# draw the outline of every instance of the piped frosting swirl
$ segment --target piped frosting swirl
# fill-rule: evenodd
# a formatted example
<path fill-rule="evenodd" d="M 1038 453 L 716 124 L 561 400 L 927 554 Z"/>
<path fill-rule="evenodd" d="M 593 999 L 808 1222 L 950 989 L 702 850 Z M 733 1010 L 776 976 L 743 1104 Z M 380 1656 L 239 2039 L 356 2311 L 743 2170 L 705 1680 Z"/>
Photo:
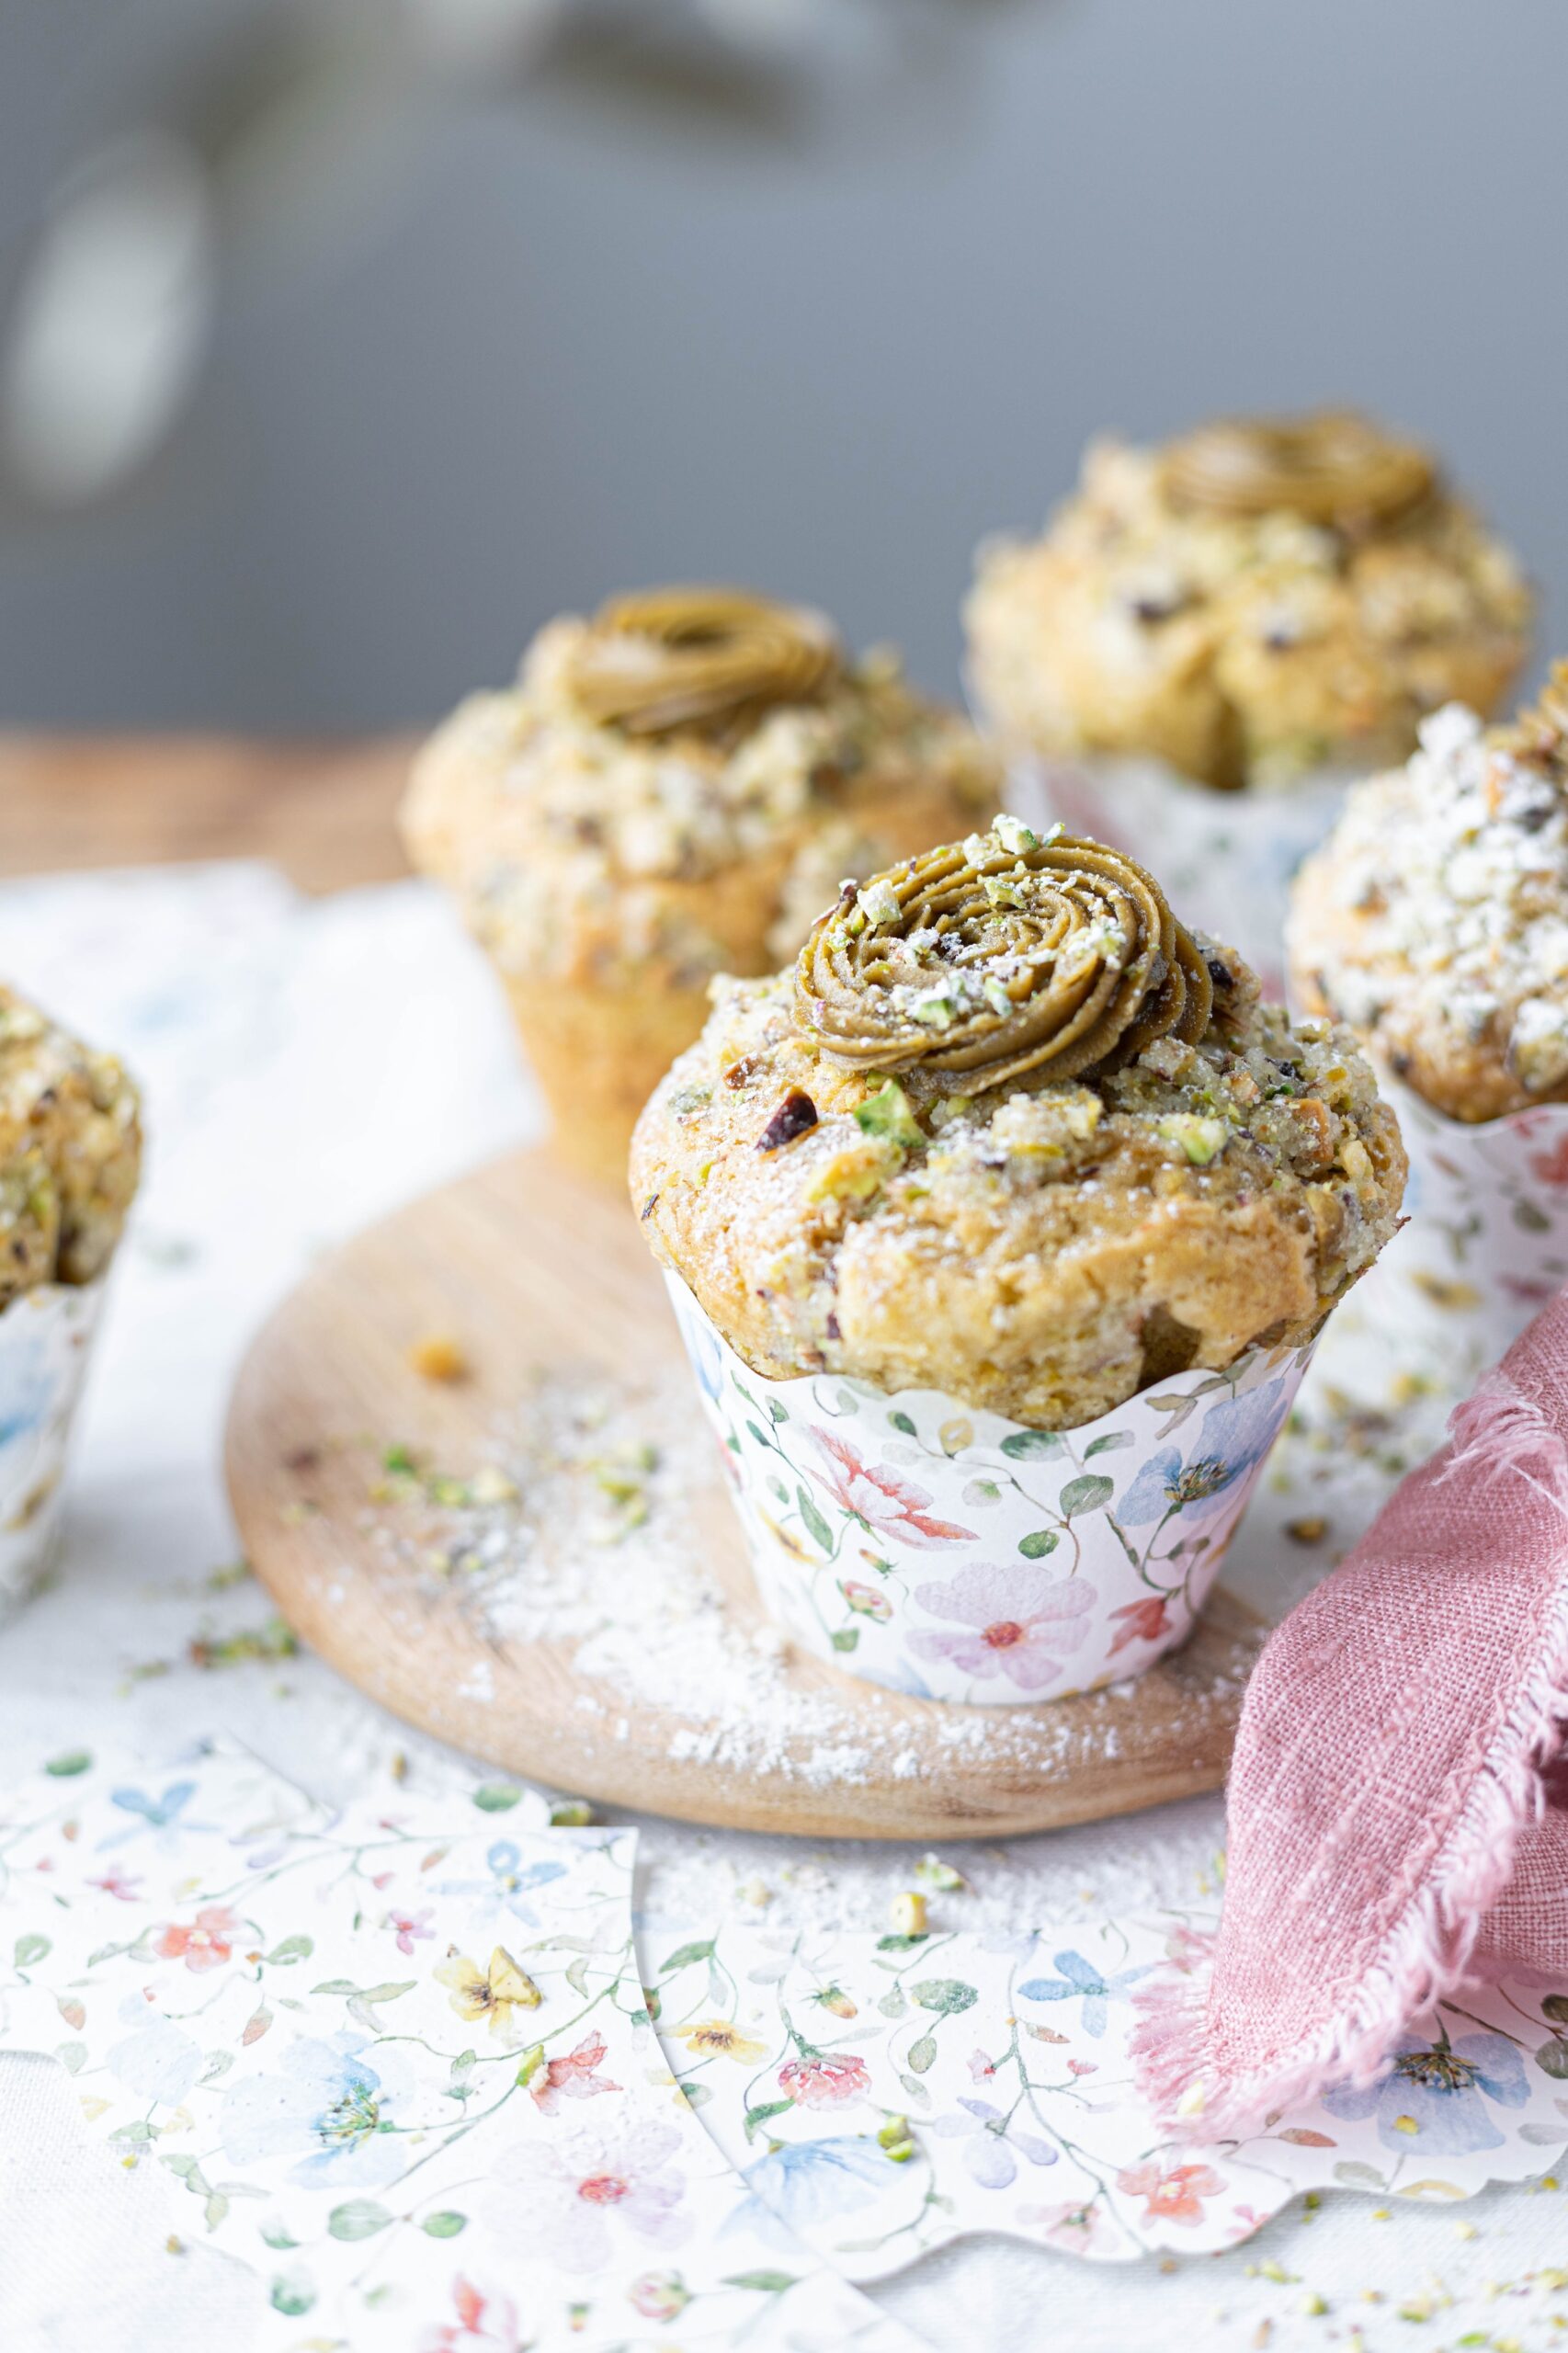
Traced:
<path fill-rule="evenodd" d="M 1388 523 L 1423 505 L 1436 488 L 1437 472 L 1428 454 L 1413 443 L 1394 438 L 1355 411 L 1324 411 L 1289 419 L 1225 419 L 1204 426 L 1170 445 L 1165 460 L 1167 492 L 1177 506 L 1230 517 L 1252 517 L 1284 510 L 1317 525 L 1347 529 Z"/>
<path fill-rule="evenodd" d="M 566 665 L 561 685 L 582 716 L 643 738 L 685 730 L 739 734 L 771 707 L 816 701 L 842 672 L 842 649 L 831 623 L 821 613 L 728 588 L 674 586 L 613 598 L 599 609 Z"/>
<path fill-rule="evenodd" d="M 989 832 L 903 862 L 857 891 L 852 885 L 813 927 L 795 967 L 796 1025 L 815 1046 L 845 1067 L 867 1071 L 960 1074 L 964 1093 L 987 1091 L 1032 1073 L 1058 1081 L 1116 1068 L 1164 1034 L 1195 1044 L 1208 1029 L 1212 993 L 1209 966 L 1152 877 L 1131 858 L 1096 842 L 1059 835 L 1042 839 L 1006 816 Z"/>

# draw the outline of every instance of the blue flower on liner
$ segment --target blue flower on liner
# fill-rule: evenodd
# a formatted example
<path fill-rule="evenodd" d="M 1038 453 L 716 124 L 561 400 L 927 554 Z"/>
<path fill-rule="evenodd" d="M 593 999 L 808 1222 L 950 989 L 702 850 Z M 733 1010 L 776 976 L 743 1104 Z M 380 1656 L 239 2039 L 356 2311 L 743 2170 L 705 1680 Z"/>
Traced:
<path fill-rule="evenodd" d="M 1009 2188 L 1017 2176 L 1017 2165 L 1014 2148 L 1020 2150 L 1032 2165 L 1042 2167 L 1056 2164 L 1060 2154 L 1055 2145 L 1038 2135 L 1017 2128 L 995 2105 L 974 2097 L 960 2097 L 958 2107 L 966 2113 L 936 2117 L 929 2129 L 937 2137 L 963 2139 L 962 2156 L 966 2170 L 980 2188 L 997 2190 Z"/>
<path fill-rule="evenodd" d="M 1230 1489 L 1267 1456 L 1289 1411 L 1282 1377 L 1241 1396 L 1229 1398 L 1209 1408 L 1187 1454 L 1176 1445 L 1165 1447 L 1146 1461 L 1117 1507 L 1116 1516 L 1123 1525 L 1139 1528 L 1180 1511 L 1195 1521 L 1215 1515 Z"/>
<path fill-rule="evenodd" d="M 768 2237 L 767 2223 L 776 2225 L 770 2242 L 778 2245 L 777 2223 L 808 2235 L 843 2212 L 869 2205 L 907 2178 L 873 2138 L 849 2135 L 777 2145 L 741 2173 L 750 2194 L 725 2227 L 759 2230 Z"/>
<path fill-rule="evenodd" d="M 481 1923 L 484 1933 L 499 1936 L 506 1925 L 501 1915 L 508 1915 L 530 1929 L 541 1926 L 538 1909 L 530 1900 L 531 1893 L 564 1876 L 570 1866 L 553 1858 L 525 1864 L 517 1843 L 510 1840 L 497 1840 L 487 1848 L 485 1859 L 491 1875 L 488 1880 L 447 1880 L 432 1882 L 436 1893 L 480 1897 L 470 1924 L 477 1930 Z"/>
<path fill-rule="evenodd" d="M 496 1841 L 487 1849 L 486 1861 L 494 1877 L 495 1896 L 527 1926 L 539 1926 L 537 1911 L 527 1900 L 528 1893 L 564 1876 L 569 1866 L 556 1859 L 542 1860 L 523 1866 L 519 1848 L 513 1841 Z"/>
<path fill-rule="evenodd" d="M 5 1375 L 0 1380 L 0 1449 L 32 1433 L 46 1421 L 60 1384 L 58 1376 L 51 1374 L 46 1354 L 37 1340 L 29 1340 L 22 1347 L 6 1349 Z"/>
<path fill-rule="evenodd" d="M 697 1313 L 682 1308 L 678 1315 L 682 1332 L 699 1386 L 710 1400 L 717 1403 L 722 1392 L 722 1358 L 719 1344 L 711 1330 Z"/>
<path fill-rule="evenodd" d="M 214 1825 L 191 1822 L 184 1818 L 184 1809 L 198 1789 L 195 1780 L 182 1780 L 170 1783 L 158 1797 L 127 1785 L 111 1791 L 111 1803 L 134 1818 L 131 1824 L 101 1838 L 98 1843 L 100 1852 L 117 1847 L 150 1830 L 162 1847 L 171 1847 L 187 1832 L 210 1829 Z"/>
<path fill-rule="evenodd" d="M 1514 2044 L 1501 2034 L 1483 2032 L 1437 2044 L 1406 2036 L 1395 2047 L 1384 2075 L 1369 2086 L 1335 2087 L 1321 2095 L 1321 2105 L 1337 2119 L 1358 2121 L 1375 2116 L 1382 2146 L 1402 2154 L 1462 2154 L 1500 2147 L 1506 2137 L 1484 2104 L 1488 2099 L 1511 2109 L 1526 2106 L 1529 2095 L 1523 2058 Z"/>
<path fill-rule="evenodd" d="M 1128 2000 L 1130 1987 L 1154 1967 L 1153 1963 L 1137 1965 L 1108 1976 L 1076 1950 L 1059 1951 L 1052 1957 L 1060 1977 L 1030 1979 L 1017 1988 L 1021 1998 L 1043 2002 L 1083 1999 L 1082 2025 L 1090 2037 L 1102 2038 L 1107 2030 L 1109 2003 Z"/>
<path fill-rule="evenodd" d="M 404 2143 L 395 2129 L 392 2109 L 414 2096 L 414 2069 L 400 2050 L 377 2044 L 372 2065 L 364 2039 L 344 2031 L 327 2038 L 302 2038 L 292 2046 L 278 2070 L 239 2082 L 225 2095 L 218 2128 L 225 2154 L 234 2164 L 247 2165 L 270 2157 L 295 2157 L 290 2177 L 303 2187 L 335 2189 L 386 2187 L 404 2170 Z"/>

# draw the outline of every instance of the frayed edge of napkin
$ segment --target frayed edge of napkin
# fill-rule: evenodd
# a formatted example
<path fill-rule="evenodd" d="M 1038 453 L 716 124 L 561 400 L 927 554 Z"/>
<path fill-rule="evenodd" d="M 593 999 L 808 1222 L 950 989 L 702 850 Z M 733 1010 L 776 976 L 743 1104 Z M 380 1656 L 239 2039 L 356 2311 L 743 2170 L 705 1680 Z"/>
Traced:
<path fill-rule="evenodd" d="M 1156 2116 L 1182 2140 L 1215 2141 L 1251 2128 L 1264 2115 L 1312 2099 L 1334 2083 L 1365 2084 L 1375 2076 L 1399 2034 L 1415 2016 L 1463 1983 L 1485 1917 L 1509 1882 L 1517 1839 L 1544 1812 L 1543 1772 L 1561 1752 L 1568 1712 L 1568 1580 L 1565 1576 L 1535 1665 L 1471 1783 L 1464 1809 L 1356 1993 L 1343 2010 L 1306 2045 L 1243 2077 L 1228 2077 L 1214 2051 L 1210 2015 L 1215 1935 L 1199 1967 L 1162 1972 L 1132 1995 L 1140 2017 L 1130 2043 L 1137 2080 Z M 1450 1418 L 1452 1453 L 1438 1481 L 1462 1469 L 1476 1476 L 1518 1475 L 1549 1499 L 1568 1521 L 1568 1448 L 1543 1412 L 1498 1369 Z"/>

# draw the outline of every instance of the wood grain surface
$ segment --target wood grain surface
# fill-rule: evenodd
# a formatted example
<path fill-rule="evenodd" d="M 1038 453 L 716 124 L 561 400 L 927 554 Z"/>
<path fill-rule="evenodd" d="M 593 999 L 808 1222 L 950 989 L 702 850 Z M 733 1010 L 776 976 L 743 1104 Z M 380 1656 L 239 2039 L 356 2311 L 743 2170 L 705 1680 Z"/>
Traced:
<path fill-rule="evenodd" d="M 213 737 L 76 737 L 0 734 L 0 877 L 62 870 L 239 857 L 264 857 L 279 865 L 302 890 L 316 892 L 395 877 L 407 871 L 393 822 L 415 739 L 275 743 Z"/>
<path fill-rule="evenodd" d="M 782 1738 L 764 1767 L 723 1762 L 723 1721 L 618 1691 L 574 1664 L 579 1642 L 508 1639 L 453 1579 L 390 1538 L 387 1515 L 367 1502 L 387 1437 L 460 1479 L 494 1459 L 496 1429 L 543 1374 L 568 1364 L 684 1401 L 690 1378 L 657 1273 L 627 1210 L 534 1152 L 510 1156 L 397 1213 L 323 1262 L 283 1305 L 254 1345 L 233 1399 L 226 1452 L 231 1496 L 249 1558 L 291 1626 L 348 1678 L 397 1714 L 503 1768 L 592 1798 L 706 1823 L 795 1833 L 917 1839 L 1027 1832 L 1135 1810 L 1220 1785 L 1260 1629 L 1249 1611 L 1221 1592 L 1188 1647 L 1129 1686 L 1039 1707 L 960 1710 L 882 1690 L 796 1652 L 781 1672 L 789 1692 L 817 1700 L 870 1760 L 855 1776 L 822 1777 L 823 1730 Z M 737 1630 L 755 1626 L 760 1615 L 715 1450 L 682 1514 Z M 471 1373 L 452 1385 L 420 1377 L 409 1350 L 435 1331 L 458 1337 Z"/>

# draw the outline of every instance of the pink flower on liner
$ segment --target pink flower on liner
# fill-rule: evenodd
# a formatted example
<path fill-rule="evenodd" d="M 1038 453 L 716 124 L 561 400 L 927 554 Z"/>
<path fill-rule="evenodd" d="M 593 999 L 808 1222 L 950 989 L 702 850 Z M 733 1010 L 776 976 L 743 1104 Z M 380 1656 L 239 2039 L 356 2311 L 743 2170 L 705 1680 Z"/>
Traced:
<path fill-rule="evenodd" d="M 456 2319 L 430 2329 L 423 2341 L 423 2353 L 523 2353 L 517 2308 L 508 2298 L 483 2295 L 470 2280 L 460 2275 L 453 2282 L 452 2292 Z"/>
<path fill-rule="evenodd" d="M 685 2203 L 686 2176 L 669 2162 L 681 2149 L 681 2133 L 672 2125 L 629 2115 L 599 2132 L 581 2127 L 516 2143 L 494 2163 L 486 2205 L 490 2224 L 522 2254 L 544 2257 L 561 2270 L 572 2273 L 602 2271 L 624 2246 L 623 2232 L 646 2245 L 671 2252 L 689 2238 L 693 2222 Z"/>
<path fill-rule="evenodd" d="M 1554 1286 L 1549 1281 L 1523 1278 L 1505 1273 L 1495 1278 L 1502 1289 L 1521 1303 L 1533 1307 L 1543 1306 L 1554 1294 Z"/>
<path fill-rule="evenodd" d="M 394 1911 L 389 1915 L 384 1925 L 393 1930 L 397 1949 L 405 1954 L 413 1955 L 415 1939 L 430 1939 L 434 1933 L 427 1924 L 433 1916 L 431 1908 L 426 1907 L 415 1913 Z"/>
<path fill-rule="evenodd" d="M 604 2036 L 595 2032 L 583 2040 L 570 2053 L 549 2061 L 536 2075 L 530 2086 L 531 2097 L 544 2115 L 556 2113 L 562 2097 L 579 2099 L 622 2088 L 596 2070 L 607 2052 Z"/>
<path fill-rule="evenodd" d="M 915 1597 L 930 1614 L 960 1621 L 964 1631 L 918 1631 L 908 1636 L 909 1649 L 921 1659 L 948 1661 L 979 1680 L 1003 1675 L 1023 1689 L 1040 1689 L 1062 1671 L 1065 1654 L 1080 1649 L 1088 1631 L 1084 1614 L 1093 1608 L 1096 1591 L 1079 1579 L 1054 1586 L 1043 1585 L 1037 1569 L 980 1563 L 966 1567 L 951 1579 L 918 1587 Z"/>
<path fill-rule="evenodd" d="M 1109 1645 L 1109 1654 L 1113 1655 L 1133 1642 L 1153 1642 L 1163 1639 L 1168 1631 L 1166 1615 L 1167 1596 L 1151 1596 L 1114 1609 L 1109 1613 L 1110 1622 L 1118 1627 Z"/>
<path fill-rule="evenodd" d="M 1563 1136 L 1550 1149 L 1532 1153 L 1529 1157 L 1529 1165 L 1537 1178 L 1543 1183 L 1556 1187 L 1568 1186 L 1568 1136 Z"/>
<path fill-rule="evenodd" d="M 1202 2199 L 1221 2193 L 1225 2185 L 1221 2176 L 1204 2164 L 1187 2164 L 1164 2173 L 1156 2161 L 1123 2170 L 1118 2175 L 1118 2187 L 1125 2193 L 1145 2200 L 1142 2222 L 1146 2227 L 1163 2220 L 1184 2228 L 1197 2227 L 1203 2220 Z"/>
<path fill-rule="evenodd" d="M 89 1881 L 89 1884 L 115 1899 L 126 1902 L 138 1901 L 142 1883 L 141 1879 L 126 1876 L 119 1863 L 108 1865 L 102 1876 Z"/>
<path fill-rule="evenodd" d="M 879 1622 L 886 1622 L 892 1615 L 892 1605 L 885 1594 L 863 1582 L 851 1579 L 841 1581 L 840 1590 L 848 1608 L 853 1611 L 869 1617 Z"/>
<path fill-rule="evenodd" d="M 640 2315 L 645 2319 L 666 2323 L 678 2317 L 691 2300 L 691 2293 L 678 2272 L 649 2272 L 635 2279 L 628 2290 L 628 2299 Z"/>
<path fill-rule="evenodd" d="M 233 1941 L 243 1927 L 243 1922 L 225 1905 L 201 1907 L 191 1925 L 174 1923 L 165 1928 L 154 1949 L 165 1959 L 183 1959 L 187 1970 L 200 1973 L 223 1965 L 230 1958 Z"/>
<path fill-rule="evenodd" d="M 1119 2248 L 1122 2243 L 1120 2232 L 1096 2199 L 1082 2201 L 1018 2208 L 1017 2218 L 1020 2225 L 1033 2236 L 1081 2256 Z"/>
<path fill-rule="evenodd" d="M 812 1473 L 843 1509 L 860 1519 L 876 1533 L 919 1550 L 973 1540 L 974 1531 L 933 1517 L 927 1508 L 934 1499 L 922 1487 L 903 1479 L 885 1465 L 872 1466 L 863 1461 L 854 1447 L 833 1431 L 816 1430 L 811 1434 L 817 1448 L 827 1459 L 828 1470 Z"/>
<path fill-rule="evenodd" d="M 807 2108 L 827 2107 L 868 2095 L 870 2089 L 870 2076 L 863 2060 L 856 2055 L 795 2059 L 779 2069 L 778 2086 L 796 2105 Z"/>

